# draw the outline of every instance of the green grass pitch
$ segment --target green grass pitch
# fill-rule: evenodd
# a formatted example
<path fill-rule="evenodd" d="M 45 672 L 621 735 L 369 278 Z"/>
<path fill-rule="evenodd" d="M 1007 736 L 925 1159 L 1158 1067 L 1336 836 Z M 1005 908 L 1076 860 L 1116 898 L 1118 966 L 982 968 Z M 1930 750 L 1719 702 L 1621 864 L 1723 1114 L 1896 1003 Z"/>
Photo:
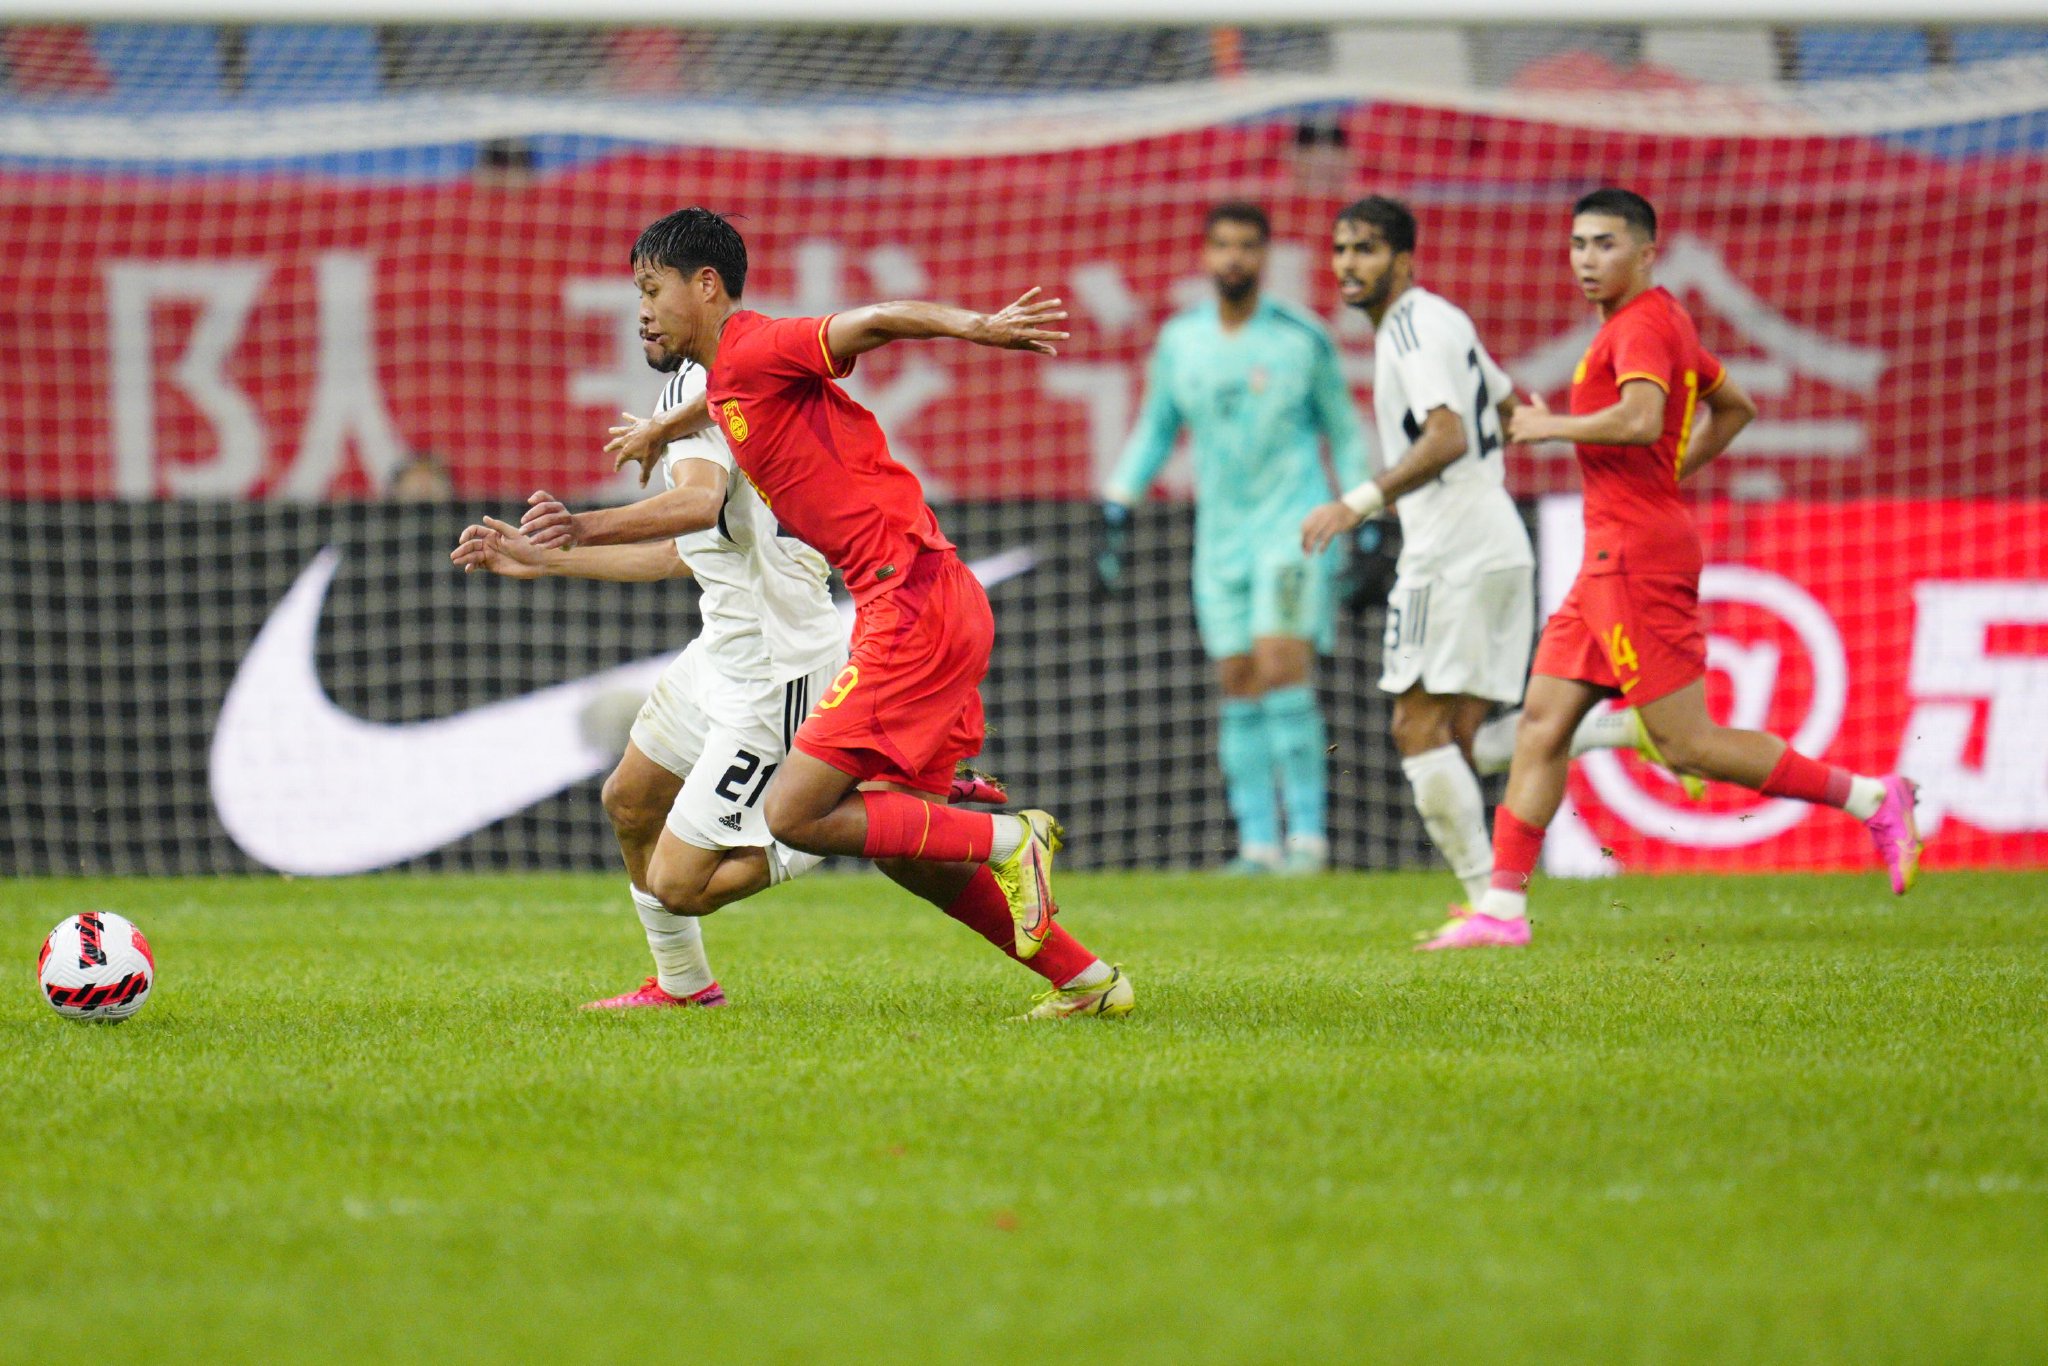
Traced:
<path fill-rule="evenodd" d="M 733 1009 L 594 1017 L 574 1006 L 638 981 L 646 956 L 618 877 L 0 882 L 8 988 L 0 997 L 0 1359 L 321 1360 L 1104 1362 L 1426 1361 L 2013 1362 L 2048 1360 L 2048 874 L 1935 874 L 1900 902 L 1873 876 L 1543 882 L 1533 950 L 1423 957 L 1406 944 L 1453 888 L 1444 876 L 1345 875 L 1295 882 L 1180 876 L 1069 876 L 1061 886 L 1071 928 L 1133 972 L 1140 1012 L 1126 1021 L 1011 1024 L 1037 982 L 967 932 L 871 876 L 813 878 L 714 917 L 706 934 Z M 98 906 L 131 915 L 153 939 L 161 974 L 146 1010 L 121 1026 L 66 1023 L 39 1002 L 31 969 L 42 934 L 65 913 Z"/>

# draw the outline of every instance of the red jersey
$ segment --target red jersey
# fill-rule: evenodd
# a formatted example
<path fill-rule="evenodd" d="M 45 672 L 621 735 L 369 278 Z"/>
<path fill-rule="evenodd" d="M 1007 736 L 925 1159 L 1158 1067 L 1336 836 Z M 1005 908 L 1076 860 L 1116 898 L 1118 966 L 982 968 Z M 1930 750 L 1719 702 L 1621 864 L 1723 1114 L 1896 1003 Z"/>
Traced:
<path fill-rule="evenodd" d="M 830 317 L 773 319 L 752 311 L 738 311 L 727 320 L 707 383 L 712 418 L 724 429 L 736 464 L 758 491 L 783 529 L 812 546 L 840 571 L 857 604 L 901 584 L 919 552 L 953 548 L 924 499 L 918 478 L 892 457 L 878 421 L 834 382 L 852 373 L 853 358 L 841 362 L 831 354 L 824 333 Z"/>
<path fill-rule="evenodd" d="M 1638 296 L 1606 321 L 1575 370 L 1568 400 L 1574 416 L 1600 411 L 1618 403 L 1622 384 L 1639 378 L 1657 384 L 1666 394 L 1663 432 L 1653 445 L 1577 445 L 1585 497 L 1585 567 L 1610 566 L 1632 574 L 1698 574 L 1702 567 L 1702 550 L 1690 515 L 1678 492 L 1678 474 L 1692 435 L 1699 401 L 1726 378 L 1722 363 L 1702 347 L 1690 315 L 1669 292 L 1658 286 Z"/>

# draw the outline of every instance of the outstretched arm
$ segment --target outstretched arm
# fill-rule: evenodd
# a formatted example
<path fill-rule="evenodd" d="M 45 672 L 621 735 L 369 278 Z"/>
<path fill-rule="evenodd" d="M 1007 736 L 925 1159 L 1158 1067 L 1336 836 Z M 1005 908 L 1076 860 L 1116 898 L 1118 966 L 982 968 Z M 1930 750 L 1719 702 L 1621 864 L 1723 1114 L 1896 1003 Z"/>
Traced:
<path fill-rule="evenodd" d="M 571 513 L 561 501 L 544 490 L 532 494 L 520 528 L 541 549 L 627 544 L 671 538 L 715 526 L 726 497 L 726 469 L 711 460 L 691 458 L 677 462 L 675 488 L 634 503 Z"/>
<path fill-rule="evenodd" d="M 482 569 L 502 577 L 525 580 L 554 576 L 617 582 L 646 582 L 690 575 L 671 541 L 653 541 L 631 545 L 584 547 L 552 551 L 540 550 L 514 526 L 487 516 L 482 523 L 466 527 L 450 559 L 467 572 Z"/>
<path fill-rule="evenodd" d="M 948 304 L 919 301 L 884 302 L 833 314 L 824 332 L 832 357 L 842 362 L 895 340 L 951 338 L 1000 349 L 1027 350 L 1047 355 L 1057 354 L 1053 343 L 1067 339 L 1070 334 L 1056 327 L 1068 317 L 1060 299 L 1038 299 L 1040 291 L 1037 286 L 997 313 L 985 314 Z"/>
<path fill-rule="evenodd" d="M 1697 432 L 1687 450 L 1677 477 L 1682 481 L 1720 455 L 1737 434 L 1759 414 L 1755 403 L 1735 381 L 1724 374 L 1722 381 L 1702 397 L 1711 415 L 1705 427 Z"/>

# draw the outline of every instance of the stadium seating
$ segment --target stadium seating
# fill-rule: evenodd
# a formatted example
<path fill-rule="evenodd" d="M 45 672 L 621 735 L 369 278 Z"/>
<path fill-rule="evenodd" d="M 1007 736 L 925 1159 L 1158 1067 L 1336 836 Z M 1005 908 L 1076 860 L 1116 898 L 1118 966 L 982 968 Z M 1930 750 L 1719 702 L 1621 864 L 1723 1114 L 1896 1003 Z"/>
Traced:
<path fill-rule="evenodd" d="M 365 99 L 377 97 L 382 86 L 378 40 L 372 29 L 359 26 L 284 25 L 251 27 L 246 33 L 241 94 L 249 102 L 276 103 Z"/>
<path fill-rule="evenodd" d="M 92 43 L 101 68 L 111 80 L 108 103 L 139 110 L 171 110 L 212 106 L 227 102 L 220 32 L 215 26 L 118 24 L 96 28 Z"/>
<path fill-rule="evenodd" d="M 1926 70 L 1931 60 L 1927 30 L 1915 26 L 1850 30 L 1827 28 L 1800 29 L 1796 36 L 1796 76 L 1803 81 L 1818 81 L 1894 75 Z"/>

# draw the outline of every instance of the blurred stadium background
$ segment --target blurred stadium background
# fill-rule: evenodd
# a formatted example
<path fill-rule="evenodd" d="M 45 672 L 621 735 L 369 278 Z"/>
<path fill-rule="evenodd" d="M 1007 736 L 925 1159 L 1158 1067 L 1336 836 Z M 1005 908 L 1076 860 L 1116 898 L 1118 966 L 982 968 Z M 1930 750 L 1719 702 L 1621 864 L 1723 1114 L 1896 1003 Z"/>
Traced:
<path fill-rule="evenodd" d="M 2048 864 L 2048 434 L 2038 370 L 2048 343 L 2048 25 L 1168 25 L 1138 26 L 108 23 L 0 24 L 0 640 L 0 859 L 11 872 L 609 868 L 615 859 L 595 794 L 650 665 L 694 632 L 687 591 L 466 580 L 444 558 L 462 524 L 544 487 L 579 501 L 633 496 L 598 452 L 614 413 L 646 410 L 660 384 L 640 361 L 624 254 L 640 225 L 687 202 L 741 214 L 755 262 L 747 302 L 772 312 L 921 294 L 992 306 L 1035 283 L 1072 301 L 1077 337 L 1057 362 L 899 347 L 864 365 L 856 387 L 924 478 L 962 549 L 1001 573 L 988 766 L 1069 820 L 1077 865 L 1212 866 L 1228 854 L 1209 681 L 1188 610 L 1185 475 L 1143 517 L 1144 561 L 1125 596 L 1098 601 L 1089 575 L 1094 488 L 1122 442 L 1157 324 L 1205 289 L 1194 256 L 1203 209 L 1223 197 L 1262 202 L 1277 225 L 1268 288 L 1327 317 L 1370 404 L 1370 334 L 1336 303 L 1322 258 L 1333 211 L 1372 190 L 1408 198 L 1422 220 L 1421 276 L 1467 309 L 1520 384 L 1558 399 L 1592 327 L 1565 276 L 1561 236 L 1570 199 L 1601 182 L 1643 190 L 1665 216 L 1663 272 L 1765 412 L 1701 485 L 1718 708 L 1867 772 L 1902 767 L 1926 783 L 1934 866 Z M 1611 755 L 1582 763 L 1548 855 L 1553 870 L 1863 867 L 1853 826 L 1724 794 L 1688 809 L 1659 776 Z M 1378 606 L 1350 612 L 1319 680 L 1332 721 L 1333 831 L 1340 865 L 1426 866 L 1377 693 Z M 1560 447 L 1512 453 L 1554 601 L 1575 562 L 1572 457 Z"/>

